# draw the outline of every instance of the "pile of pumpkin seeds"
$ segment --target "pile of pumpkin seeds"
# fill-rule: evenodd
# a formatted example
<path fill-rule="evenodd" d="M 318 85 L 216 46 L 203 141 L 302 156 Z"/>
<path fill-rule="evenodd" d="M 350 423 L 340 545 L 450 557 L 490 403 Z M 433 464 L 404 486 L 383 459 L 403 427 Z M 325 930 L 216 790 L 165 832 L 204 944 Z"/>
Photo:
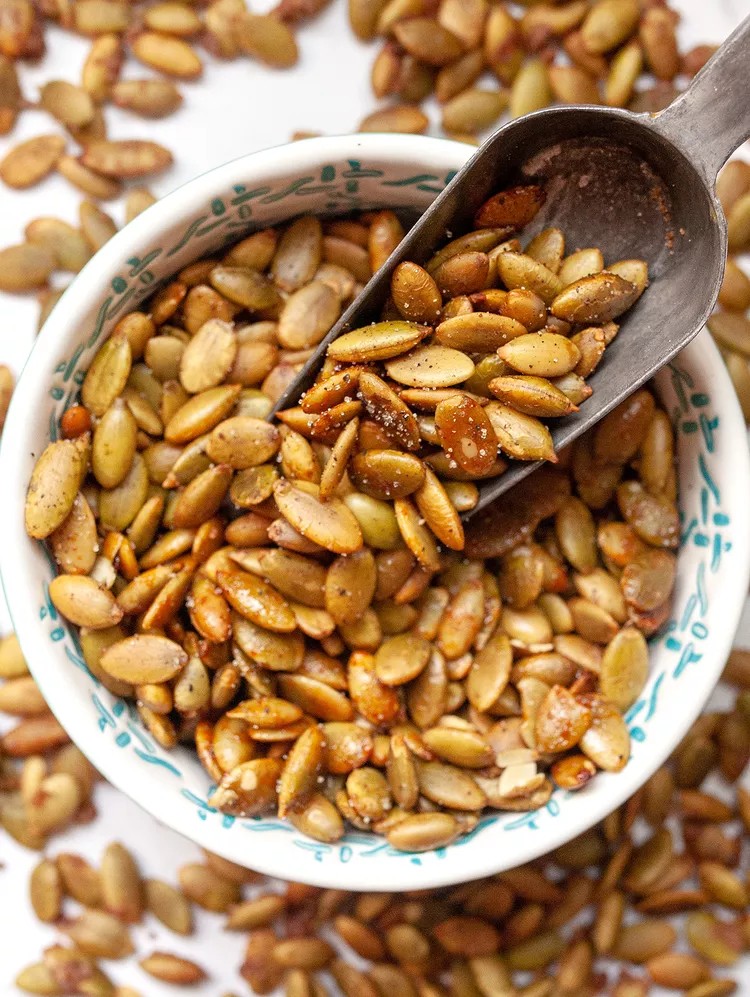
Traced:
<path fill-rule="evenodd" d="M 396 268 L 383 319 L 333 340 L 316 384 L 274 424 L 264 418 L 366 277 L 388 257 L 404 233 L 390 210 L 324 223 L 310 216 L 248 236 L 221 257 L 189 264 L 140 311 L 124 317 L 89 365 L 78 404 L 63 413 L 60 439 L 46 447 L 33 472 L 26 501 L 27 534 L 48 543 L 61 571 L 48 588 L 53 605 L 80 630 L 80 647 L 90 669 L 114 694 L 133 697 L 146 728 L 164 748 L 190 742 L 217 787 L 210 802 L 231 815 L 250 816 L 273 811 L 319 841 L 336 841 L 348 824 L 385 835 L 392 846 L 411 852 L 439 847 L 474 828 L 483 809 L 530 810 L 546 803 L 555 787 L 580 789 L 600 770 L 620 771 L 631 753 L 624 713 L 640 695 L 649 673 L 647 640 L 669 616 L 679 534 L 673 436 L 668 418 L 647 388 L 636 392 L 568 451 L 556 455 L 543 420 L 568 414 L 591 393 L 586 383 L 618 329 L 615 321 L 647 286 L 646 264 L 636 259 L 605 265 L 598 248 L 566 253 L 563 232 L 546 228 L 522 248 L 518 237 L 544 201 L 541 188 L 526 185 L 495 194 L 477 211 L 475 230 L 448 242 L 425 267 L 406 261 Z M 550 464 L 480 515 L 466 533 L 459 514 L 477 504 L 477 482 L 504 472 L 501 454 Z"/>
<path fill-rule="evenodd" d="M 448 136 L 473 143 L 480 132 L 496 124 L 506 110 L 514 118 L 557 102 L 599 104 L 651 112 L 665 108 L 715 51 L 715 46 L 701 45 L 681 55 L 675 34 L 680 15 L 665 3 L 635 0 L 570 0 L 564 3 L 490 3 L 480 0 L 349 0 L 350 21 L 355 34 L 363 40 L 384 39 L 372 67 L 371 79 L 374 96 L 391 101 L 362 120 L 361 131 L 424 132 L 431 122 L 419 105 L 433 94 L 440 106 L 442 128 Z"/>
<path fill-rule="evenodd" d="M 97 867 L 83 856 L 54 848 L 54 836 L 72 824 L 91 821 L 97 773 L 54 721 L 27 670 L 14 636 L 0 641 L 0 708 L 18 721 L 0 740 L 0 825 L 24 846 L 43 853 L 30 878 L 30 900 L 39 921 L 56 928 L 60 936 L 33 964 L 14 970 L 20 992 L 51 997 L 146 997 L 150 978 L 188 987 L 223 972 L 196 943 L 195 960 L 161 950 L 136 951 L 130 928 L 152 917 L 180 937 L 194 936 L 194 905 L 223 917 L 226 930 L 246 935 L 245 957 L 238 972 L 257 995 L 280 988 L 290 997 L 462 997 L 647 997 L 655 984 L 692 997 L 724 997 L 740 991 L 740 964 L 750 949 L 750 906 L 746 840 L 750 834 L 750 794 L 739 785 L 750 758 L 750 651 L 733 650 L 723 678 L 737 687 L 735 703 L 725 712 L 708 712 L 698 719 L 673 756 L 632 798 L 593 829 L 531 864 L 464 885 L 396 894 L 326 890 L 268 879 L 210 853 L 178 870 L 174 882 L 143 878 L 134 855 L 119 841 L 106 846 Z M 119 962 L 136 958 L 143 973 L 143 990 L 115 984 Z"/>
<path fill-rule="evenodd" d="M 56 172 L 85 194 L 78 228 L 56 217 L 39 217 L 28 224 L 24 242 L 0 250 L 0 290 L 10 293 L 39 290 L 42 323 L 61 294 L 59 274 L 76 273 L 117 227 L 98 202 L 119 198 L 126 185 L 168 170 L 173 153 L 151 138 L 154 121 L 179 110 L 184 102 L 180 86 L 197 84 L 204 68 L 200 48 L 221 60 L 249 58 L 279 70 L 298 63 L 297 26 L 325 8 L 329 0 L 281 0 L 269 14 L 252 14 L 244 0 L 216 0 L 204 5 L 171 0 L 124 4 L 117 0 L 0 0 L 0 135 L 10 134 L 25 109 L 39 109 L 49 114 L 52 128 L 11 148 L 0 162 L 0 182 L 19 190 L 31 187 Z M 383 40 L 371 70 L 374 96 L 387 102 L 361 121 L 360 130 L 424 133 L 430 121 L 420 105 L 434 93 L 440 106 L 443 131 L 452 137 L 472 142 L 507 111 L 515 117 L 554 102 L 587 102 L 654 112 L 666 106 L 712 54 L 716 46 L 702 45 L 680 55 L 675 33 L 679 15 L 662 0 L 573 0 L 557 5 L 489 3 L 485 0 L 349 0 L 349 19 L 354 36 L 363 41 Z M 30 93 L 18 69 L 43 57 L 50 24 L 91 40 L 79 81 L 52 79 Z M 121 140 L 109 137 L 105 110 L 110 104 L 144 119 L 145 138 Z M 154 201 L 149 190 L 138 185 L 128 192 L 124 219 L 129 220 Z M 126 71 L 129 59 L 153 72 L 130 79 Z"/>

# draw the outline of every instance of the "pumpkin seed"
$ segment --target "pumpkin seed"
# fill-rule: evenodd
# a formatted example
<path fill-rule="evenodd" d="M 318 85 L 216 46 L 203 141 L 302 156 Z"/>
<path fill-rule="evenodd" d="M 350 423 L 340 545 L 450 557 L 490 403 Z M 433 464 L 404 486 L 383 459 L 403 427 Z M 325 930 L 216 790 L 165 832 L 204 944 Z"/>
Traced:
<path fill-rule="evenodd" d="M 178 644 L 162 636 L 143 634 L 137 634 L 113 644 L 105 650 L 100 659 L 101 667 L 114 678 L 135 684 L 167 681 L 175 676 L 187 662 L 188 656 Z"/>
<path fill-rule="evenodd" d="M 63 929 L 75 946 L 87 954 L 96 958 L 120 959 L 132 954 L 135 950 L 127 926 L 118 919 L 104 911 L 85 909 L 79 916 L 65 925 Z"/>
<path fill-rule="evenodd" d="M 551 333 L 535 333 L 516 337 L 498 350 L 498 355 L 510 366 L 521 373 L 541 377 L 562 376 L 575 368 L 580 359 L 580 352 L 571 339 Z"/>
<path fill-rule="evenodd" d="M 117 35 L 112 34 L 100 36 L 94 40 L 85 61 L 82 71 L 81 81 L 83 87 L 95 102 L 100 103 L 106 101 L 111 95 L 113 87 L 117 82 L 124 58 L 124 54 L 121 41 Z"/>
<path fill-rule="evenodd" d="M 626 725 L 616 708 L 600 696 L 588 694 L 578 698 L 591 712 L 592 719 L 589 727 L 580 739 L 581 750 L 599 767 L 607 771 L 620 771 L 627 762 L 630 752 L 630 740 Z"/>
<path fill-rule="evenodd" d="M 588 13 L 581 27 L 581 37 L 588 52 L 595 54 L 606 53 L 626 40 L 637 27 L 640 13 L 637 3 L 632 0 L 599 0 Z"/>
<path fill-rule="evenodd" d="M 65 177 L 69 182 L 89 196 L 105 200 L 117 197 L 121 192 L 121 185 L 119 181 L 101 175 L 83 165 L 79 160 L 67 155 L 61 155 L 55 165 L 57 171 Z"/>
<path fill-rule="evenodd" d="M 120 843 L 113 843 L 106 848 L 103 855 L 100 874 L 103 904 L 106 910 L 125 923 L 139 923 L 143 914 L 143 890 L 137 866 L 131 854 Z"/>
<path fill-rule="evenodd" d="M 316 793 L 302 811 L 290 813 L 289 820 L 297 829 L 317 840 L 327 843 L 331 843 L 340 839 L 344 833 L 344 822 L 333 804 L 322 793 Z"/>
<path fill-rule="evenodd" d="M 553 299 L 550 305 L 551 314 L 570 322 L 597 323 L 608 322 L 620 315 L 632 305 L 639 295 L 639 289 L 629 281 L 613 273 L 602 271 L 589 276 L 584 277 L 570 284 Z"/>
<path fill-rule="evenodd" d="M 0 178 L 6 185 L 18 189 L 25 189 L 38 183 L 52 171 L 65 150 L 65 141 L 62 137 L 54 135 L 44 135 L 24 141 L 10 150 L 0 162 Z"/>
<path fill-rule="evenodd" d="M 0 290 L 11 292 L 24 292 L 43 286 L 56 267 L 55 254 L 47 247 L 30 243 L 25 243 L 0 250 Z"/>
<path fill-rule="evenodd" d="M 442 115 L 442 126 L 447 131 L 455 131 L 476 134 L 492 126 L 508 106 L 509 96 L 504 90 L 486 90 L 479 88 L 469 88 L 454 96 L 445 103 Z"/>
<path fill-rule="evenodd" d="M 187 959 L 166 952 L 155 952 L 138 962 L 141 968 L 152 977 L 170 983 L 182 985 L 193 985 L 200 982 L 206 978 L 206 972 L 195 963 Z"/>
<path fill-rule="evenodd" d="M 269 15 L 256 15 L 243 11 L 235 27 L 239 45 L 247 54 L 275 68 L 287 68 L 292 66 L 298 61 L 298 50 L 293 34 L 286 24 Z"/>
<path fill-rule="evenodd" d="M 361 120 L 358 130 L 362 132 L 388 132 L 410 134 L 421 134 L 428 128 L 429 120 L 422 111 L 410 104 L 397 104 L 373 112 Z"/>
<path fill-rule="evenodd" d="M 427 851 L 446 846 L 459 834 L 459 826 L 456 818 L 447 813 L 423 813 L 408 816 L 388 831 L 386 836 L 390 845 L 400 851 L 416 852 Z"/>
<path fill-rule="evenodd" d="M 90 629 L 105 629 L 119 623 L 124 613 L 115 600 L 114 596 L 105 588 L 101 587 L 93 578 L 83 575 L 72 575 L 60 574 L 50 582 L 49 590 L 50 598 L 57 609 L 69 620 L 79 626 L 84 626 Z"/>
<path fill-rule="evenodd" d="M 519 460 L 546 460 L 554 462 L 558 459 L 555 454 L 551 436 L 546 426 L 533 416 L 527 415 L 503 403 L 492 401 L 484 408 L 489 419 L 501 450 L 509 456 Z"/>
<path fill-rule="evenodd" d="M 362 533 L 355 517 L 343 503 L 336 499 L 330 499 L 324 503 L 319 500 L 315 486 L 309 485 L 314 491 L 303 490 L 299 485 L 295 486 L 285 480 L 279 480 L 274 487 L 274 496 L 281 512 L 296 530 L 304 536 L 333 552 L 342 554 L 353 553 L 362 547 Z"/>
<path fill-rule="evenodd" d="M 58 868 L 54 861 L 45 858 L 32 871 L 29 884 L 31 904 L 38 920 L 49 923 L 58 919 L 62 911 L 62 885 Z"/>
<path fill-rule="evenodd" d="M 130 14 L 126 5 L 115 0 L 78 0 L 73 9 L 73 21 L 75 29 L 84 34 L 99 35 L 122 32 L 127 28 L 130 18 Z"/>
<path fill-rule="evenodd" d="M 154 142 L 143 140 L 99 140 L 87 145 L 80 159 L 81 164 L 98 174 L 117 179 L 130 179 L 164 171 L 172 164 L 172 155 L 168 150 Z M 88 0 L 78 0 L 84 3 Z"/>
<path fill-rule="evenodd" d="M 94 105 L 91 95 L 82 87 L 60 80 L 55 80 L 44 84 L 40 90 L 40 106 L 65 126 L 75 128 L 84 126 L 90 123 L 94 115 Z"/>

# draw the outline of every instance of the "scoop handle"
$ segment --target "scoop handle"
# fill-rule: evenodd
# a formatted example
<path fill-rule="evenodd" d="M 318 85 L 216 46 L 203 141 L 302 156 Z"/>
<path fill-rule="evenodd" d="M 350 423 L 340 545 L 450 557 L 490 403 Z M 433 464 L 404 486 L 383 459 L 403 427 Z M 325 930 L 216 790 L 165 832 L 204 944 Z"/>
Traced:
<path fill-rule="evenodd" d="M 750 135 L 750 17 L 747 17 L 726 40 L 680 96 L 654 120 L 653 127 L 685 152 L 696 167 L 702 171 L 712 186 L 719 171 L 732 154 Z"/>

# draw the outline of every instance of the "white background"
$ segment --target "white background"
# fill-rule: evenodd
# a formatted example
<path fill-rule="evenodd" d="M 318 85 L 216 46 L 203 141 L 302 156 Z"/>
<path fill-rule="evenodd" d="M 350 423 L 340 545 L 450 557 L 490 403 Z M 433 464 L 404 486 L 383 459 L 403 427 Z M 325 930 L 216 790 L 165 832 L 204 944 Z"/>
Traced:
<path fill-rule="evenodd" d="M 292 71 L 271 71 L 246 59 L 220 64 L 204 55 L 205 70 L 201 81 L 180 85 L 185 100 L 181 111 L 163 121 L 149 122 L 107 106 L 106 113 L 111 138 L 151 138 L 167 146 L 175 155 L 174 167 L 150 186 L 158 196 L 205 171 L 238 156 L 287 141 L 296 129 L 333 134 L 355 131 L 361 118 L 375 107 L 369 84 L 370 65 L 379 44 L 362 45 L 347 28 L 344 0 L 335 0 L 322 16 L 299 30 L 300 62 Z M 54 839 L 50 852 L 77 851 L 97 863 L 105 844 L 119 838 L 135 851 L 144 874 L 174 882 L 179 865 L 200 859 L 197 847 L 162 827 L 122 795 L 105 785 L 97 789 L 98 821 Z M 38 959 L 41 949 L 55 940 L 55 931 L 36 922 L 28 901 L 27 876 L 38 858 L 2 835 L 0 848 L 0 997 L 17 993 L 12 982 L 20 968 Z M 185 940 L 160 929 L 152 918 L 132 931 L 140 958 L 157 948 L 192 957 L 210 973 L 210 981 L 190 991 L 200 997 L 218 997 L 226 991 L 250 992 L 236 972 L 242 958 L 242 937 L 221 931 L 222 917 L 198 912 L 196 935 Z M 54 176 L 28 191 L 13 191 L 0 185 L 0 247 L 21 240 L 29 219 L 50 214 L 76 224 L 81 196 L 62 179 Z M 672 0 L 683 16 L 679 31 L 683 49 L 702 42 L 720 42 L 750 10 L 750 0 Z M 24 66 L 21 71 L 24 95 L 34 101 L 38 86 L 51 79 L 78 80 L 89 42 L 53 29 L 47 29 L 48 56 L 36 66 Z M 18 373 L 34 338 L 38 307 L 32 295 L 26 298 L 0 294 L 0 360 Z M 132 985 L 146 997 L 161 997 L 177 991 L 146 976 L 132 959 L 103 966 L 115 982 Z M 0 157 L 17 141 L 56 130 L 53 121 L 39 111 L 26 111 L 10 138 L 0 139 Z M 733 970 L 742 992 L 750 994 L 750 957 Z M 750 647 L 750 612 L 746 612 L 737 643 Z M 153 75 L 130 59 L 124 74 L 132 78 Z M 121 224 L 122 204 L 102 205 Z M 0 606 L 0 629 L 7 629 L 4 607 Z M 719 692 L 717 696 L 724 707 L 727 699 Z M 262 0 L 255 10 L 271 5 Z"/>

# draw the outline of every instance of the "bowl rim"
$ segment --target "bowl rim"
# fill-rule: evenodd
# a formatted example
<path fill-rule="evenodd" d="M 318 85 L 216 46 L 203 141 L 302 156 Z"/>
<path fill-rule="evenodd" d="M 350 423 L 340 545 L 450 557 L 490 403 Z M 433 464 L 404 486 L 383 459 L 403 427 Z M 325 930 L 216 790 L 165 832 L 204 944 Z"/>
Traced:
<path fill-rule="evenodd" d="M 421 157 L 432 167 L 457 168 L 472 155 L 462 143 L 419 136 L 355 135 L 311 139 L 243 156 L 207 172 L 172 191 L 123 229 L 93 257 L 61 300 L 33 346 L 19 379 L 19 389 L 14 394 L 0 448 L 0 465 L 11 488 L 0 523 L 1 576 L 9 612 L 23 652 L 43 692 L 49 690 L 54 713 L 71 734 L 71 738 L 102 772 L 106 779 L 161 822 L 200 845 L 238 861 L 237 848 L 228 843 L 235 836 L 219 834 L 212 822 L 198 821 L 186 829 L 167 802 L 171 798 L 155 785 L 143 786 L 142 771 L 117 755 L 111 743 L 101 741 L 93 724 L 76 725 L 77 708 L 68 706 L 64 668 L 45 669 L 44 661 L 50 647 L 39 630 L 35 600 L 24 599 L 36 585 L 25 567 L 24 544 L 29 542 L 22 525 L 28 455 L 27 440 L 33 420 L 34 405 L 40 394 L 39 378 L 49 375 L 49 364 L 59 340 L 72 336 L 77 315 L 87 312 L 87 288 L 110 274 L 128 251 L 185 216 L 192 206 L 247 175 L 302 169 L 333 157 L 346 158 L 354 153 L 399 163 Z M 394 872 L 387 874 L 380 862 L 339 868 L 327 863 L 290 864 L 287 848 L 269 848 L 260 863 L 251 858 L 258 871 L 287 878 L 292 870 L 307 882 L 324 887 L 345 885 L 350 889 L 385 890 L 440 886 L 458 882 L 452 864 L 390 863 Z M 573 818 L 548 825 L 540 835 L 522 835 L 514 842 L 519 864 L 542 854 L 535 842 L 543 839 L 545 850 L 552 850 L 592 826 L 639 788 L 684 736 L 686 713 L 670 732 L 668 751 L 617 774 L 601 797 L 601 805 Z M 733 457 L 732 474 L 724 484 L 734 495 L 750 496 L 750 454 L 747 450 L 744 421 L 724 363 L 707 332 L 688 346 L 713 384 L 722 419 L 722 434 Z M 693 675 L 689 722 L 698 716 L 719 677 L 734 636 L 734 628 L 711 633 L 715 667 Z M 734 557 L 736 581 L 722 604 L 723 617 L 736 625 L 744 603 L 750 577 L 750 557 Z M 463 881 L 495 873 L 491 852 L 477 845 L 460 850 Z M 750 519 L 738 516 L 733 523 L 733 546 L 750 556 Z"/>

